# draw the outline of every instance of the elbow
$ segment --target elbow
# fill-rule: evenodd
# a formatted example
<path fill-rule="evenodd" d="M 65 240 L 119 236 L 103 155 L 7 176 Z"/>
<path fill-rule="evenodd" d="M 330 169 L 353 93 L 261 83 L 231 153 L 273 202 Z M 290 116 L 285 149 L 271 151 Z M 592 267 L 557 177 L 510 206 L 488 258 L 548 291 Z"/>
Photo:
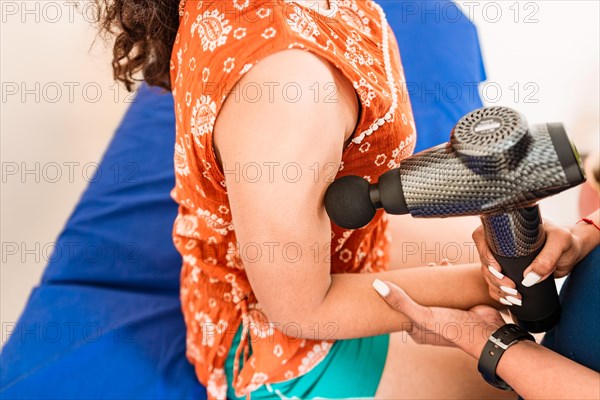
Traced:
<path fill-rule="evenodd" d="M 327 313 L 325 309 L 326 300 L 328 296 L 331 279 L 322 285 L 291 285 L 275 294 L 261 297 L 257 296 L 263 313 L 272 328 L 277 329 L 287 336 L 294 338 L 320 340 L 331 337 L 332 323 L 325 323 Z M 299 290 L 297 286 L 306 287 L 311 286 L 311 290 Z"/>
<path fill-rule="evenodd" d="M 278 330 L 288 337 L 300 339 L 322 340 L 327 338 L 331 339 L 332 331 L 336 331 L 333 323 L 321 323 L 318 311 L 314 310 L 300 309 L 282 306 L 284 307 L 278 307 L 265 313 L 271 327 Z"/>

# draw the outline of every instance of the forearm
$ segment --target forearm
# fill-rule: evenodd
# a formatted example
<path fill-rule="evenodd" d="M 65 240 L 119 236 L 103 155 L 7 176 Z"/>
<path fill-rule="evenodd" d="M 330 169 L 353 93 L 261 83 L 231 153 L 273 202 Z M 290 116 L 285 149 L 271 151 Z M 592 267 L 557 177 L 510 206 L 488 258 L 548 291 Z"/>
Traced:
<path fill-rule="evenodd" d="M 384 303 L 371 285 L 375 278 L 393 282 L 401 287 L 418 302 L 425 305 L 467 309 L 479 304 L 499 305 L 489 298 L 487 289 L 478 265 L 459 265 L 440 267 L 422 267 L 367 274 L 332 274 L 331 285 L 322 302 L 310 313 L 302 318 L 303 337 L 325 339 L 343 339 L 369 336 L 404 330 L 410 326 L 407 318 Z"/>
<path fill-rule="evenodd" d="M 525 399 L 533 398 L 562 399 L 597 399 L 600 394 L 600 374 L 593 371 L 537 344 L 527 341 L 522 341 L 510 347 L 503 355 L 497 367 L 497 375 L 507 382 L 511 387 Z"/>

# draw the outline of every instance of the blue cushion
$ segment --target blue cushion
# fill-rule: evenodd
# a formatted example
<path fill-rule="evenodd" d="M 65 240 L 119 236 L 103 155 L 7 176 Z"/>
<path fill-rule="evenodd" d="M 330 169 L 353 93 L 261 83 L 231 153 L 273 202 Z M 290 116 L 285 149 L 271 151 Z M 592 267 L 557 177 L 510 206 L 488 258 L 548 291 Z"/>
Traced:
<path fill-rule="evenodd" d="M 142 85 L 103 157 L 98 173 L 91 181 L 57 240 L 56 249 L 43 275 L 41 284 L 33 290 L 18 323 L 4 328 L 13 332 L 1 353 L 0 398 L 7 399 L 205 399 L 206 393 L 185 356 L 185 327 L 181 313 L 178 288 L 181 259 L 172 242 L 171 231 L 178 208 L 168 194 L 174 183 L 173 159 L 174 133 L 173 101 L 171 94 L 161 94 L 161 90 Z"/>
<path fill-rule="evenodd" d="M 199 384 L 191 366 L 185 357 L 185 327 L 182 319 L 178 297 L 169 293 L 161 294 L 76 284 L 46 284 L 33 290 L 21 319 L 13 329 L 13 333 L 2 353 L 2 399 L 139 399 L 206 399 L 205 389 Z"/>
<path fill-rule="evenodd" d="M 174 124 L 173 99 L 171 93 L 163 94 L 160 88 L 142 85 L 115 134 L 105 153 L 98 169 L 69 219 L 57 242 L 56 251 L 43 275 L 42 283 L 71 283 L 163 292 L 178 293 L 181 258 L 172 242 L 172 226 L 177 213 L 176 205 L 168 193 L 175 184 L 173 158 L 175 137 Z"/>
<path fill-rule="evenodd" d="M 0 355 L 0 398 L 107 399 L 202 399 L 206 397 L 205 389 L 197 382 L 192 367 L 185 357 L 185 329 L 180 309 L 178 288 L 181 260 L 172 243 L 171 233 L 177 207 L 168 194 L 173 185 L 174 117 L 172 96 L 142 84 L 103 157 L 99 171 L 87 188 L 58 238 L 56 250 L 44 273 L 40 285 L 34 289 L 12 335 Z M 448 140 L 450 129 L 462 115 L 481 105 L 478 95 L 470 98 L 464 90 L 459 98 L 424 96 L 423 85 L 449 85 L 455 82 L 479 82 L 485 78 L 475 28 L 464 16 L 456 21 L 421 13 L 421 7 L 455 7 L 448 1 L 401 2 L 381 1 L 399 42 L 419 134 L 417 149 L 423 149 Z"/>

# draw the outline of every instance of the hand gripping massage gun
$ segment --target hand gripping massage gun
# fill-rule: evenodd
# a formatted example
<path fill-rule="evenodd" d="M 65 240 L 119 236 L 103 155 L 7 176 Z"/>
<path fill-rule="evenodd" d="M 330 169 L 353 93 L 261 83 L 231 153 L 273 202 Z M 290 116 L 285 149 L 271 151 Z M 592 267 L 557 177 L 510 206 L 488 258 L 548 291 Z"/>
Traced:
<path fill-rule="evenodd" d="M 402 161 L 400 167 L 382 174 L 374 185 L 357 176 L 345 176 L 334 181 L 328 188 L 325 195 L 326 210 L 331 220 L 340 227 L 351 229 L 363 227 L 373 219 L 377 209 L 382 208 L 389 214 L 410 214 L 414 217 L 426 218 L 480 215 L 487 242 L 505 275 L 514 281 L 522 297 L 522 307 L 511 307 L 511 315 L 523 329 L 532 332 L 545 332 L 554 326 L 560 317 L 560 305 L 554 280 L 550 278 L 531 287 L 521 285 L 524 270 L 536 257 L 544 245 L 545 237 L 537 201 L 575 186 L 586 181 L 578 153 L 561 123 L 547 123 L 529 126 L 523 115 L 507 107 L 488 107 L 476 110 L 463 117 L 452 130 L 450 141 L 414 155 Z"/>

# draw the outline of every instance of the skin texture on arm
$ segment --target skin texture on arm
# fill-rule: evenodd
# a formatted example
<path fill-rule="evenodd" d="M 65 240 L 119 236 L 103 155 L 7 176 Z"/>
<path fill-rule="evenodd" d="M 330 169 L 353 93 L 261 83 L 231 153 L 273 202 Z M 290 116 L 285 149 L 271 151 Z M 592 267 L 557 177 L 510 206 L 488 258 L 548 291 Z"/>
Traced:
<path fill-rule="evenodd" d="M 497 374 L 510 384 L 513 389 L 526 399 L 540 398 L 553 399 L 598 399 L 600 395 L 600 374 L 552 351 L 532 342 L 522 341 L 510 347 L 501 358 L 497 368 Z"/>
<path fill-rule="evenodd" d="M 370 285 L 376 277 L 397 283 L 422 303 L 458 308 L 468 308 L 480 303 L 490 303 L 485 283 L 477 267 L 465 266 L 418 268 L 371 274 L 331 274 L 329 257 L 331 226 L 323 204 L 324 193 L 331 182 L 324 174 L 326 165 L 340 165 L 344 143 L 354 130 L 358 114 L 356 94 L 350 83 L 328 63 L 310 52 L 299 50 L 286 50 L 267 57 L 250 70 L 238 83 L 238 90 L 249 84 L 265 88 L 274 82 L 279 85 L 267 96 L 265 89 L 258 101 L 228 97 L 216 121 L 214 136 L 215 151 L 225 171 L 227 190 L 239 248 L 248 250 L 241 254 L 250 283 L 263 310 L 271 322 L 282 325 L 291 322 L 301 325 L 299 336 L 315 339 L 338 339 L 369 336 L 403 329 L 407 321 L 380 300 Z M 246 165 L 258 169 L 260 178 L 227 174 L 232 170 L 244 170 Z M 338 88 L 333 100 L 325 90 L 320 90 L 321 97 L 315 97 L 315 87 L 322 88 L 334 82 Z M 293 84 L 301 95 L 291 101 L 282 88 Z"/>

